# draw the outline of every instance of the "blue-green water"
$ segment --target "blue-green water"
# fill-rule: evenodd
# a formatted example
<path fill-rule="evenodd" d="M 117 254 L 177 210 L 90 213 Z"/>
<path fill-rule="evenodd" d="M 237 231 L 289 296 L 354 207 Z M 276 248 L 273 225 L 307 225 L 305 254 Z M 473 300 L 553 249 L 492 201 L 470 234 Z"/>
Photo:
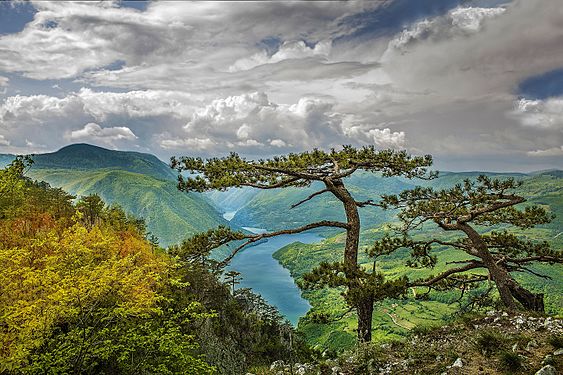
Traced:
<path fill-rule="evenodd" d="M 243 279 L 238 287 L 252 288 L 254 292 L 259 294 L 270 304 L 276 306 L 281 313 L 291 322 L 295 325 L 298 321 L 310 308 L 309 303 L 301 297 L 300 291 L 296 285 L 288 270 L 282 267 L 272 256 L 275 251 L 293 242 L 312 243 L 322 240 L 320 236 L 310 233 L 301 233 L 301 234 L 278 236 L 244 250 L 234 257 L 229 268 L 240 272 Z M 250 231 L 257 233 L 263 230 L 255 228 L 244 228 Z"/>

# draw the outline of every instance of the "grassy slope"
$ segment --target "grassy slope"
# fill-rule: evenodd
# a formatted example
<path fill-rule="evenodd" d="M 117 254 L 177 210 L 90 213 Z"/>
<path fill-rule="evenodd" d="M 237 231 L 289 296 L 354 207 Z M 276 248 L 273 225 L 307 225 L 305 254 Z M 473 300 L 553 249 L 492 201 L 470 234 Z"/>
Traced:
<path fill-rule="evenodd" d="M 53 186 L 60 187 L 73 194 L 80 196 L 97 193 L 108 203 L 116 203 L 120 205 L 128 212 L 134 215 L 145 219 L 150 232 L 159 238 L 161 245 L 166 246 L 180 241 L 190 235 L 226 223 L 218 213 L 199 194 L 187 194 L 178 191 L 174 182 L 156 179 L 150 176 L 114 169 L 86 170 L 64 169 L 33 169 L 29 172 L 32 178 L 49 182 Z"/>
<path fill-rule="evenodd" d="M 441 323 L 455 311 L 457 304 L 448 304 L 456 298 L 455 293 L 431 294 L 430 301 L 417 301 L 411 298 L 405 301 L 385 301 L 379 304 L 374 315 L 374 339 L 383 340 L 405 335 L 414 325 L 427 325 Z M 553 223 L 524 232 L 528 238 L 540 240 L 549 239 L 554 247 L 560 249 L 563 244 L 563 235 L 553 239 L 561 231 L 563 214 L 562 195 L 563 179 L 548 175 L 539 175 L 532 178 L 526 178 L 521 192 L 528 197 L 531 203 L 547 205 L 557 216 Z M 292 274 L 297 279 L 322 261 L 340 261 L 344 238 L 341 234 L 330 238 L 319 244 L 307 245 L 294 243 L 273 254 Z M 351 314 L 337 322 L 329 324 L 318 324 L 303 320 L 299 326 L 310 341 L 330 348 L 341 348 L 351 345 L 354 341 L 356 323 L 354 316 Z M 563 314 L 563 297 L 561 293 L 561 285 L 563 278 L 563 266 L 537 265 L 536 270 L 551 276 L 552 280 L 543 280 L 532 276 L 519 274 L 516 275 L 526 286 L 538 292 L 543 291 L 546 295 L 546 306 L 551 313 Z M 426 277 L 444 270 L 447 262 L 463 259 L 465 254 L 441 248 L 436 251 L 440 261 L 434 270 L 427 269 L 417 270 L 405 267 L 404 260 L 408 254 L 399 252 L 393 255 L 382 259 L 378 266 L 389 278 L 406 274 L 411 278 Z M 336 316 L 345 310 L 345 305 L 337 290 L 305 291 L 304 295 L 311 303 L 314 311 L 328 312 Z M 362 243 L 364 247 L 382 236 L 388 228 L 380 226 L 362 231 Z M 459 181 L 461 176 L 449 175 L 433 183 L 441 188 Z M 371 265 L 364 254 L 362 260 L 366 266 Z"/>

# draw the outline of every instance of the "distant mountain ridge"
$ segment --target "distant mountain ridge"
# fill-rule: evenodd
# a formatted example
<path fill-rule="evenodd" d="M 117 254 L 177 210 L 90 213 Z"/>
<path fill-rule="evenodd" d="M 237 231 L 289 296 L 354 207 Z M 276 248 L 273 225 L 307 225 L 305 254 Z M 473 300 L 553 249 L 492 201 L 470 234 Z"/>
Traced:
<path fill-rule="evenodd" d="M 87 170 L 112 169 L 118 169 L 151 176 L 155 178 L 166 180 L 175 180 L 177 175 L 168 165 L 155 156 L 151 154 L 129 151 L 119 151 L 111 150 L 88 144 L 80 143 L 82 144 L 74 144 L 64 147 L 57 151 L 52 153 L 40 154 L 34 156 L 34 168 L 41 169 L 74 169 Z"/>

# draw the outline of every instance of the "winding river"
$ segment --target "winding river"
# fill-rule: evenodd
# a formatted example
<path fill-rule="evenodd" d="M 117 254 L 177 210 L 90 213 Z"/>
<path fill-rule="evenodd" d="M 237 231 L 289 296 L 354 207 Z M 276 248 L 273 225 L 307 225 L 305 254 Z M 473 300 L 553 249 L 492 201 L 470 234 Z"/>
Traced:
<path fill-rule="evenodd" d="M 277 250 L 293 242 L 311 243 L 320 242 L 324 238 L 312 233 L 300 233 L 300 234 L 277 236 L 244 250 L 235 256 L 231 262 L 229 269 L 241 272 L 242 280 L 238 287 L 252 288 L 254 292 L 259 294 L 270 304 L 275 306 L 292 324 L 296 325 L 300 317 L 304 315 L 310 308 L 308 301 L 302 298 L 300 292 L 288 270 L 282 267 L 272 256 Z M 245 227 L 245 229 L 254 233 L 264 232 L 264 229 Z M 226 212 L 224 216 L 228 221 L 235 215 L 231 212 Z"/>

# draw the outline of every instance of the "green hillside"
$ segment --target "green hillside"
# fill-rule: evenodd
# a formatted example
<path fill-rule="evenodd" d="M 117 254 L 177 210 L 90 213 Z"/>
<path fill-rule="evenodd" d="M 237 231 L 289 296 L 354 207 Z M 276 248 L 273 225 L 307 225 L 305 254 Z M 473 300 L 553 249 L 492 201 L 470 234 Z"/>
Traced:
<path fill-rule="evenodd" d="M 150 176 L 160 179 L 172 180 L 176 180 L 176 175 L 172 169 L 166 164 L 153 155 L 144 153 L 125 151 L 115 151 L 87 144 L 74 144 L 65 147 L 54 153 L 40 154 L 34 156 L 34 169 L 62 169 L 85 170 L 96 170 L 108 168 L 118 169 Z"/>
<path fill-rule="evenodd" d="M 406 301 L 389 300 L 379 303 L 374 314 L 374 340 L 387 340 L 407 335 L 409 330 L 419 325 L 435 325 L 445 322 L 460 305 L 451 303 L 458 295 L 454 292 L 446 293 L 431 293 L 429 299 L 423 301 L 410 298 Z M 339 295 L 339 290 L 327 289 L 318 291 L 306 291 L 302 294 L 308 299 L 313 307 L 307 316 L 300 321 L 300 327 L 310 342 L 335 349 L 351 346 L 355 341 L 356 318 L 352 313 L 335 322 L 327 324 L 315 322 L 312 317 L 320 313 L 335 317 L 346 311 L 345 303 Z M 518 233 L 526 235 L 529 239 L 549 240 L 555 249 L 563 248 L 563 235 L 559 235 L 563 229 L 563 179 L 556 177 L 552 173 L 532 176 L 516 176 L 523 179 L 524 183 L 520 190 L 531 203 L 546 205 L 557 216 L 552 223 Z M 277 251 L 274 256 L 284 267 L 288 268 L 296 280 L 322 262 L 334 262 L 340 260 L 345 236 L 338 234 L 320 243 L 309 245 L 295 243 Z M 559 265 L 550 266 L 537 265 L 535 271 L 551 276 L 550 280 L 541 279 L 528 275 L 517 274 L 516 277 L 527 287 L 537 292 L 546 293 L 546 307 L 550 313 L 563 314 L 563 296 L 561 291 L 563 276 L 563 266 Z M 405 266 L 406 251 L 393 254 L 378 261 L 378 267 L 390 278 L 405 275 L 413 278 L 426 277 L 438 273 L 445 268 L 447 262 L 463 259 L 464 255 L 442 248 L 437 250 L 439 262 L 434 269 L 412 269 Z M 390 230 L 386 224 L 373 227 L 365 224 L 362 236 L 362 244 L 365 248 Z M 435 180 L 434 184 L 445 187 L 471 176 L 449 173 L 441 179 Z M 373 266 L 362 250 L 361 262 L 366 266 Z"/>
<path fill-rule="evenodd" d="M 145 219 L 149 231 L 159 238 L 162 247 L 174 244 L 195 233 L 227 223 L 206 198 L 198 194 L 186 194 L 176 190 L 176 173 L 166 164 L 153 155 L 136 152 L 116 151 L 86 144 L 72 144 L 52 153 L 33 155 L 34 164 L 28 174 L 32 178 L 45 181 L 74 195 L 81 196 L 98 193 L 108 204 L 119 204 L 126 212 Z M 0 163 L 7 164 L 14 160 L 15 155 L 0 155 Z"/>
<path fill-rule="evenodd" d="M 238 210 L 232 221 L 238 225 L 253 226 L 275 230 L 298 226 L 314 221 L 325 220 L 344 220 L 345 218 L 341 203 L 332 194 L 327 194 L 316 197 L 311 201 L 292 209 L 292 205 L 306 198 L 312 193 L 322 189 L 321 183 L 315 183 L 307 188 L 291 188 L 255 191 L 254 195 L 249 194 L 244 197 L 250 200 L 241 206 Z M 484 172 L 441 172 L 439 178 L 430 181 L 420 180 L 411 180 L 397 177 L 386 178 L 370 173 L 358 173 L 344 180 L 350 191 L 355 198 L 360 201 L 371 199 L 377 200 L 378 196 L 384 194 L 395 194 L 418 185 L 424 186 L 428 185 L 437 188 L 442 188 L 456 184 L 468 178 L 475 178 Z M 365 227 L 373 227 L 394 219 L 394 215 L 389 212 L 385 212 L 376 207 L 367 207 L 360 209 L 361 220 Z M 234 189 L 234 193 L 214 192 L 209 195 L 219 203 L 222 196 L 225 201 L 231 197 L 238 198 Z M 517 179 L 522 179 L 529 176 L 521 173 L 484 173 L 494 177 L 513 177 Z M 239 189 L 239 198 L 242 193 L 254 190 L 248 189 Z M 336 234 L 334 230 L 327 230 L 324 234 Z"/>
<path fill-rule="evenodd" d="M 60 169 L 33 169 L 28 173 L 32 178 L 49 182 L 53 186 L 59 187 L 75 195 L 82 196 L 95 193 L 101 196 L 104 201 L 110 204 L 116 203 L 123 207 L 126 212 L 145 219 L 149 232 L 158 237 L 162 246 L 166 246 L 176 243 L 193 234 L 226 223 L 217 211 L 198 194 L 186 194 L 177 190 L 175 182 L 160 180 L 147 175 L 112 169 L 90 170 Z"/>
<path fill-rule="evenodd" d="M 323 189 L 316 183 L 307 188 L 291 188 L 271 190 L 261 190 L 252 197 L 248 203 L 237 212 L 232 221 L 239 225 L 253 226 L 275 230 L 291 227 L 297 227 L 313 221 L 326 220 L 344 220 L 345 218 L 341 203 L 332 194 L 327 194 L 316 197 L 311 201 L 291 209 L 291 205 L 307 198 L 311 193 Z M 373 198 L 374 194 L 395 193 L 413 187 L 412 183 L 395 178 L 384 178 L 367 173 L 359 173 L 346 180 L 352 194 L 359 200 L 365 200 Z M 376 226 L 392 218 L 388 212 L 384 212 L 376 207 L 366 207 L 360 211 L 362 222 L 370 226 Z M 326 230 L 323 234 L 335 234 L 335 230 Z"/>

